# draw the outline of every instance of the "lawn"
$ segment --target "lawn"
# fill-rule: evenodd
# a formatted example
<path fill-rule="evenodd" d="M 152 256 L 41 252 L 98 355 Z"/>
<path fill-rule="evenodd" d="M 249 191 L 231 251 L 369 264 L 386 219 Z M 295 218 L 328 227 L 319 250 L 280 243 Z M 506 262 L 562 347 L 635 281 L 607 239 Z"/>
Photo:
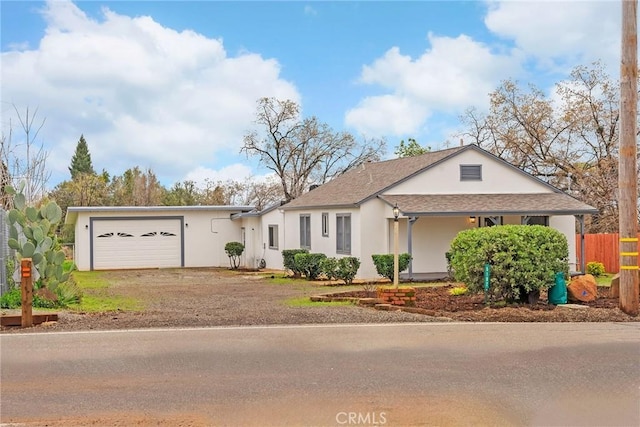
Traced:
<path fill-rule="evenodd" d="M 80 304 L 73 304 L 68 307 L 71 310 L 81 312 L 133 311 L 140 311 L 144 309 L 144 304 L 140 301 L 134 298 L 119 295 L 110 287 L 110 283 L 102 277 L 104 273 L 97 271 L 74 271 L 71 275 L 82 292 L 82 298 Z"/>

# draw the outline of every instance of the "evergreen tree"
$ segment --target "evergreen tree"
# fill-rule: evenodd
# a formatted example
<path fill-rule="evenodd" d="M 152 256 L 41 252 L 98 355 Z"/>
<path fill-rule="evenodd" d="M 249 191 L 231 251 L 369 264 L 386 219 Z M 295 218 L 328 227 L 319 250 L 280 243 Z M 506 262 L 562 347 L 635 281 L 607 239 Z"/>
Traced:
<path fill-rule="evenodd" d="M 89 152 L 88 146 L 82 134 L 77 144 L 75 152 L 71 160 L 71 164 L 69 168 L 71 175 L 72 180 L 74 180 L 81 174 L 87 174 L 96 175 L 92 165 L 91 156 Z"/>

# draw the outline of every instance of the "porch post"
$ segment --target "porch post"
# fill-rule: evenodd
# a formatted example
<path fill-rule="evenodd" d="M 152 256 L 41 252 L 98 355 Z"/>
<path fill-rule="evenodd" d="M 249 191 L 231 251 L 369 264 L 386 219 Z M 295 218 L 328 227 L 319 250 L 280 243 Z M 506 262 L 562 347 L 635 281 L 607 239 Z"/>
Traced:
<path fill-rule="evenodd" d="M 586 252 L 585 247 L 584 221 L 584 215 L 579 215 L 578 217 L 580 225 L 580 263 L 581 273 L 585 274 L 586 270 L 585 253 Z"/>
<path fill-rule="evenodd" d="M 413 261 L 412 248 L 412 231 L 413 223 L 417 221 L 419 217 L 411 217 L 408 221 L 408 252 L 411 257 L 411 259 L 409 263 L 409 280 L 413 281 L 413 270 L 412 265 Z"/>

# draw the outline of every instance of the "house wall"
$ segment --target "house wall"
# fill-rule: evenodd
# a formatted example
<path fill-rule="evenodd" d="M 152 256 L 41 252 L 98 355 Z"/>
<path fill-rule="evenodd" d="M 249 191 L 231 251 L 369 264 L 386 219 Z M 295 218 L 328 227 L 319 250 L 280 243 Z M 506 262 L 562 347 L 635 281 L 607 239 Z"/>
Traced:
<path fill-rule="evenodd" d="M 575 232 L 576 234 L 576 220 L 574 216 L 553 216 L 549 218 L 549 226 L 556 229 L 565 235 L 567 239 L 569 252 L 569 267 L 570 271 L 579 271 L 580 267 L 577 263 L 578 255 L 577 251 L 580 249 L 576 245 Z"/>
<path fill-rule="evenodd" d="M 255 217 L 243 218 L 242 223 L 248 235 L 252 237 L 251 242 L 251 246 L 246 248 L 245 252 L 244 265 L 251 268 L 258 268 L 261 259 L 265 259 L 266 268 L 275 269 L 283 269 L 282 258 L 281 252 L 284 248 L 285 236 L 284 214 L 278 209 L 274 209 L 259 217 Z M 269 248 L 269 225 L 274 225 L 278 226 L 277 248 Z"/>
<path fill-rule="evenodd" d="M 413 272 L 447 272 L 447 266 L 445 253 L 449 251 L 452 241 L 460 231 L 478 226 L 469 222 L 468 217 L 419 217 L 414 223 L 412 229 L 412 245 L 413 261 L 412 266 Z M 406 242 L 401 248 L 401 252 L 408 252 Z"/>
<path fill-rule="evenodd" d="M 86 271 L 90 269 L 90 230 L 88 226 L 91 218 L 118 217 L 134 218 L 139 217 L 170 216 L 182 216 L 184 220 L 184 257 L 185 267 L 216 267 L 229 265 L 228 258 L 224 250 L 224 245 L 230 241 L 241 241 L 241 224 L 231 221 L 230 216 L 234 211 L 214 210 L 209 211 L 205 210 L 182 211 L 170 210 L 150 210 L 143 210 L 78 212 L 75 228 L 75 263 L 80 271 Z"/>
<path fill-rule="evenodd" d="M 359 209 L 353 208 L 339 208 L 337 209 L 319 209 L 285 211 L 284 216 L 284 226 L 285 230 L 284 239 L 285 245 L 279 249 L 281 254 L 282 249 L 293 249 L 300 248 L 300 215 L 310 215 L 311 233 L 311 247 L 310 252 L 315 253 L 322 253 L 329 257 L 334 257 L 339 258 L 345 256 L 351 256 L 361 258 L 361 239 L 362 237 L 361 216 Z M 351 214 L 351 254 L 336 253 L 336 214 Z M 328 237 L 322 235 L 322 213 L 328 213 L 329 229 Z"/>
<path fill-rule="evenodd" d="M 361 236 L 360 247 L 358 254 L 361 264 L 358 274 L 359 278 L 373 279 L 380 278 L 376 270 L 371 257 L 372 254 L 378 254 L 393 253 L 393 221 L 389 218 L 393 218 L 392 208 L 379 199 L 372 199 L 363 204 L 360 209 L 360 215 L 361 221 L 359 225 Z"/>
<path fill-rule="evenodd" d="M 553 191 L 543 183 L 538 182 L 489 156 L 473 150 L 469 150 L 458 154 L 455 158 L 434 166 L 422 173 L 386 191 L 385 194 L 467 194 L 478 193 L 482 194 L 501 193 L 540 193 Z M 482 164 L 482 181 L 460 181 L 460 164 Z"/>

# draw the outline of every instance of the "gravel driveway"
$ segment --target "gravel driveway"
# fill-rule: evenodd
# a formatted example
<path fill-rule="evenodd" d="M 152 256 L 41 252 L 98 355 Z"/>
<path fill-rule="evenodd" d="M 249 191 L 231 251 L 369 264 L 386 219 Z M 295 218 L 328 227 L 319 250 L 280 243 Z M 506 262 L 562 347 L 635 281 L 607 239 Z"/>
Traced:
<path fill-rule="evenodd" d="M 225 269 L 190 268 L 186 269 L 128 270 L 102 272 L 103 278 L 112 283 L 108 291 L 115 294 L 135 298 L 143 302 L 145 309 L 139 312 L 79 313 L 59 311 L 59 321 L 27 329 L 13 328 L 2 331 L 36 332 L 51 331 L 194 327 L 250 325 L 343 323 L 427 322 L 442 321 L 432 317 L 412 313 L 383 311 L 353 306 L 334 306 L 292 307 L 284 303 L 289 299 L 337 291 L 341 288 L 305 282 L 274 283 L 262 274 L 234 272 Z M 277 272 L 275 277 L 282 277 L 282 272 Z"/>

